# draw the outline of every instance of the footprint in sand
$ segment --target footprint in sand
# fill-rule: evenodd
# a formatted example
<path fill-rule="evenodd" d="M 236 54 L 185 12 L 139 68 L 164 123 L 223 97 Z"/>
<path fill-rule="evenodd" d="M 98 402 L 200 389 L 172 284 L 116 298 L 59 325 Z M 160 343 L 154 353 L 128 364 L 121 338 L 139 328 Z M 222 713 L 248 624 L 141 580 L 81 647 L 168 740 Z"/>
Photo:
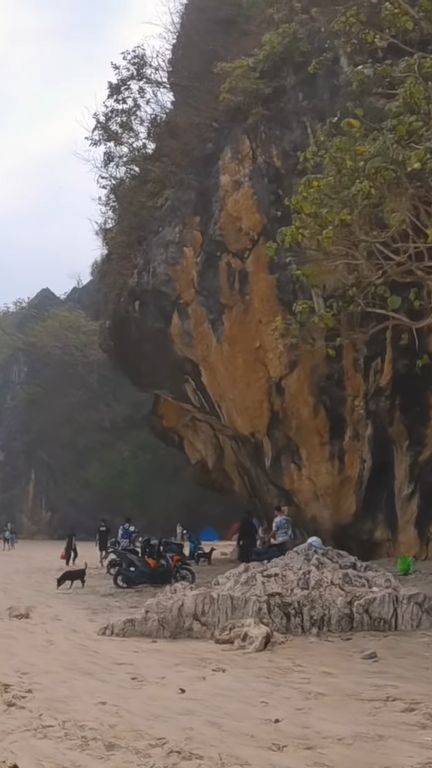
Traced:
<path fill-rule="evenodd" d="M 32 616 L 32 609 L 29 607 L 24 607 L 10 606 L 7 611 L 8 618 L 11 620 L 29 620 Z"/>
<path fill-rule="evenodd" d="M 274 743 L 270 745 L 269 749 L 273 752 L 277 752 L 281 753 L 288 749 L 289 745 L 285 744 Z"/>
<path fill-rule="evenodd" d="M 121 745 L 111 741 L 106 741 L 108 742 L 103 742 L 103 744 L 104 748 L 107 753 L 112 754 L 122 749 Z"/>
<path fill-rule="evenodd" d="M 32 689 L 20 689 L 12 685 L 0 682 L 0 702 L 7 708 L 17 708 L 22 709 L 24 708 L 23 703 L 33 693 Z"/>
<path fill-rule="evenodd" d="M 405 714 L 412 714 L 417 713 L 422 706 L 422 702 L 418 700 L 406 700 L 402 702 L 398 699 L 392 696 L 392 701 L 400 703 L 399 711 Z"/>
<path fill-rule="evenodd" d="M 204 760 L 204 756 L 198 753 L 190 752 L 186 750 L 170 748 L 166 753 L 168 757 L 173 757 L 178 758 L 177 765 L 180 761 L 190 762 L 200 760 Z"/>

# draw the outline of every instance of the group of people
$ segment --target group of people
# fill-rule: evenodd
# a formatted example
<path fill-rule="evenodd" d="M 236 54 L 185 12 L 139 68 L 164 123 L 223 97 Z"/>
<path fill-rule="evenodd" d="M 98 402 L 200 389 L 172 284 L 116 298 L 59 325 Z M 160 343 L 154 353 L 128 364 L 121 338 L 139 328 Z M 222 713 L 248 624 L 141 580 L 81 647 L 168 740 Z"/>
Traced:
<path fill-rule="evenodd" d="M 102 566 L 108 555 L 109 544 L 111 536 L 111 531 L 105 519 L 102 519 L 96 533 L 96 547 L 98 548 L 100 565 Z M 117 539 L 120 548 L 124 549 L 135 545 L 138 534 L 137 528 L 133 524 L 131 518 L 126 518 L 118 530 Z M 78 553 L 77 542 L 75 533 L 70 533 L 67 537 L 62 557 L 65 561 L 67 566 L 74 565 L 78 557 Z"/>
<path fill-rule="evenodd" d="M 270 527 L 254 519 L 253 515 L 250 511 L 246 512 L 241 522 L 237 538 L 238 558 L 241 562 L 249 562 L 253 559 L 265 559 L 266 553 L 271 549 L 277 548 L 279 554 L 284 554 L 294 546 L 295 540 L 294 528 L 287 506 L 275 506 L 273 522 Z M 135 546 L 138 538 L 138 530 L 129 517 L 120 526 L 117 533 L 117 543 L 120 548 L 124 549 Z M 100 565 L 103 565 L 108 553 L 111 532 L 106 520 L 102 519 L 96 533 L 96 546 L 99 552 Z M 67 536 L 64 552 L 62 556 L 68 566 L 72 562 L 73 566 L 78 558 L 76 535 L 72 533 Z M 178 541 L 189 541 L 191 548 L 194 544 L 194 537 L 190 536 L 180 523 L 176 530 L 176 537 Z M 11 528 L 9 523 L 5 530 L 9 530 L 9 546 L 13 546 Z"/>
<path fill-rule="evenodd" d="M 271 529 L 255 520 L 251 512 L 246 512 L 241 522 L 237 539 L 238 551 L 238 559 L 242 562 L 249 562 L 253 559 L 255 551 L 261 549 L 263 556 L 266 550 L 271 546 L 276 546 L 281 554 L 285 554 L 293 545 L 295 540 L 293 524 L 289 516 L 289 512 L 288 507 L 279 505 L 275 507 L 273 521 Z"/>

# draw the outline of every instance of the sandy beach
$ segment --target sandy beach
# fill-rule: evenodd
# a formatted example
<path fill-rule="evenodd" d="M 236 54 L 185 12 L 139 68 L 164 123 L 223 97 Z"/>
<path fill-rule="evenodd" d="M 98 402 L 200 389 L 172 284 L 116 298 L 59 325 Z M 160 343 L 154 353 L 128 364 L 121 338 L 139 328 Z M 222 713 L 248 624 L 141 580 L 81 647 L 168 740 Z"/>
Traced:
<path fill-rule="evenodd" d="M 62 569 L 58 555 L 62 544 L 50 542 L 21 542 L 15 552 L 0 553 L 0 743 L 0 765 L 27 768 L 95 768 L 100 765 L 158 768 L 347 768 L 432 768 L 432 632 L 407 635 L 360 635 L 345 638 L 295 639 L 262 654 L 252 655 L 226 650 L 211 643 L 191 641 L 157 641 L 97 637 L 97 628 L 107 620 L 135 613 L 149 591 L 119 593 L 97 565 L 95 548 L 89 544 L 80 546 L 80 561 L 89 561 L 88 586 L 56 592 L 54 579 Z M 432 584 L 429 563 L 416 578 L 423 588 Z M 8 618 L 11 607 L 30 614 L 28 619 Z M 377 661 L 366 661 L 360 657 L 367 650 L 377 651 Z M 217 571 L 203 567 L 198 578 L 207 579 Z"/>

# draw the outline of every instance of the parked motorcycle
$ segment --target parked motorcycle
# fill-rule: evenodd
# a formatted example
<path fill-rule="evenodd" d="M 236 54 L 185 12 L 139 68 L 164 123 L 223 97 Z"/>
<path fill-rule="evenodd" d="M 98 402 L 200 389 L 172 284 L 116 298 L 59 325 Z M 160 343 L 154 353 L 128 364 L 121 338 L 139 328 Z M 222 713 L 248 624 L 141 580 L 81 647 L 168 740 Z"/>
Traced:
<path fill-rule="evenodd" d="M 108 550 L 108 560 L 106 570 L 110 576 L 114 576 L 122 564 L 120 557 L 120 552 L 126 552 L 140 558 L 144 561 L 147 558 L 158 560 L 162 554 L 177 554 L 183 557 L 183 545 L 163 539 L 159 541 L 153 540 L 149 537 L 144 537 L 140 542 L 139 547 L 130 546 L 121 548 L 118 541 L 111 541 Z"/>
<path fill-rule="evenodd" d="M 184 545 L 182 542 L 178 542 L 171 539 L 167 539 L 163 538 L 165 539 L 160 539 L 159 544 L 160 551 L 165 554 L 175 554 L 181 556 L 186 558 L 184 554 Z"/>
<path fill-rule="evenodd" d="M 121 566 L 122 562 L 120 555 L 123 552 L 139 557 L 141 552 L 135 547 L 129 547 L 122 549 L 117 545 L 108 548 L 108 558 L 106 567 L 106 571 L 110 576 L 114 576 L 114 575 Z"/>
<path fill-rule="evenodd" d="M 196 577 L 192 568 L 182 562 L 181 556 L 161 554 L 157 559 L 147 555 L 144 559 L 125 551 L 121 551 L 117 553 L 121 564 L 113 576 L 113 581 L 116 587 L 123 589 L 128 589 L 143 585 L 167 585 L 172 583 L 184 582 L 194 585 Z"/>
<path fill-rule="evenodd" d="M 142 539 L 140 549 L 142 559 L 149 558 L 159 560 L 163 554 L 171 557 L 176 556 L 186 565 L 190 562 L 189 561 L 184 552 L 184 544 L 170 539 L 163 539 L 165 538 L 157 540 L 149 538 Z"/>
<path fill-rule="evenodd" d="M 159 549 L 160 553 L 171 556 L 177 556 L 181 561 L 184 565 L 188 565 L 190 566 L 191 558 L 185 555 L 184 549 L 184 544 L 170 539 L 161 539 L 159 543 Z"/>

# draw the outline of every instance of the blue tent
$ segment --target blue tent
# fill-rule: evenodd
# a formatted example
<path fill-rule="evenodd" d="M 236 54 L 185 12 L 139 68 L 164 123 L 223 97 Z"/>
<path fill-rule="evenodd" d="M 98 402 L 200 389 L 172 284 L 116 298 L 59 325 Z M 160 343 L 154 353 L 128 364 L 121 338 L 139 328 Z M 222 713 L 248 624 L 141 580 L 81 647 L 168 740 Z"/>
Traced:
<path fill-rule="evenodd" d="M 221 538 L 218 533 L 214 528 L 209 527 L 200 531 L 199 536 L 200 540 L 206 542 L 212 542 L 217 541 Z"/>

